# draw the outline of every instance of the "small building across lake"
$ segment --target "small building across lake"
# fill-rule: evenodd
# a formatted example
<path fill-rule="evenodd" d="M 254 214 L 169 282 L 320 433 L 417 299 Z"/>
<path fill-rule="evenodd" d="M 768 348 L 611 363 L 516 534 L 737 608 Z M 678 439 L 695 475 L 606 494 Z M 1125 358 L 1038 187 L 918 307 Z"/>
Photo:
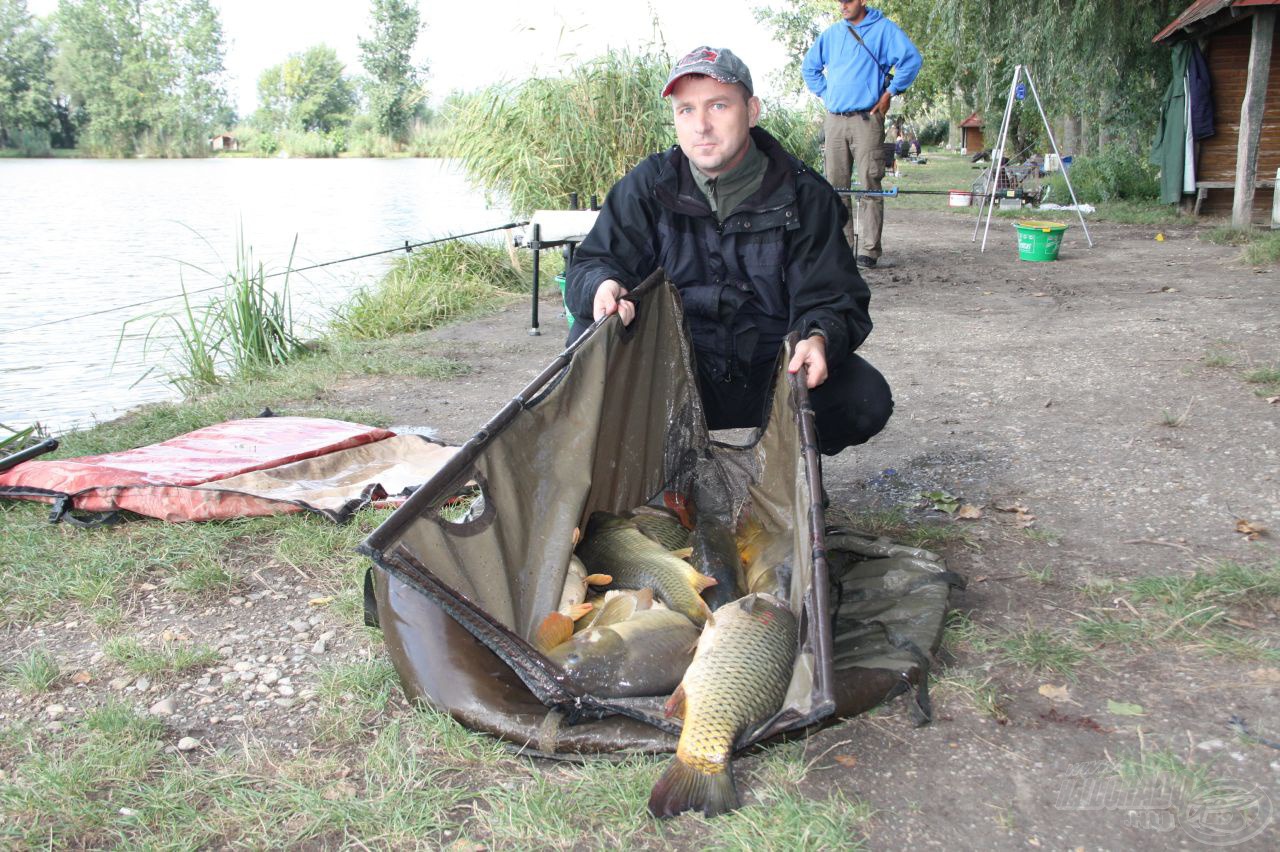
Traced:
<path fill-rule="evenodd" d="M 209 143 L 210 149 L 214 151 L 233 151 L 239 149 L 239 141 L 229 134 L 220 134 L 210 138 Z"/>

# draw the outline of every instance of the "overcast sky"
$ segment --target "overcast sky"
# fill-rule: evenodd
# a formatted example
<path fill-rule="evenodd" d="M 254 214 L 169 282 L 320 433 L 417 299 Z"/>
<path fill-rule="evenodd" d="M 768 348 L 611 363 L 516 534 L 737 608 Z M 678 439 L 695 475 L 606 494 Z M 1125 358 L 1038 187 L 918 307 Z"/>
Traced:
<path fill-rule="evenodd" d="M 609 47 L 642 47 L 659 37 L 675 57 L 701 44 L 732 48 L 750 67 L 758 93 L 769 95 L 768 78 L 787 61 L 782 49 L 754 19 L 751 10 L 758 1 L 730 2 L 723 0 L 631 0 L 625 3 L 585 2 L 578 0 L 528 0 L 522 3 L 497 4 L 447 0 L 420 0 L 419 7 L 426 29 L 419 39 L 419 57 L 430 62 L 428 85 L 434 102 L 453 90 L 470 90 L 501 80 L 519 80 L 534 72 L 548 74 L 574 60 L 595 57 Z M 212 0 L 220 13 L 227 50 L 228 89 L 243 116 L 256 108 L 256 82 L 262 71 L 309 47 L 322 43 L 335 48 L 351 74 L 361 73 L 357 36 L 368 34 L 369 2 L 350 0 Z M 56 8 L 57 0 L 27 0 L 30 12 L 45 16 Z"/>

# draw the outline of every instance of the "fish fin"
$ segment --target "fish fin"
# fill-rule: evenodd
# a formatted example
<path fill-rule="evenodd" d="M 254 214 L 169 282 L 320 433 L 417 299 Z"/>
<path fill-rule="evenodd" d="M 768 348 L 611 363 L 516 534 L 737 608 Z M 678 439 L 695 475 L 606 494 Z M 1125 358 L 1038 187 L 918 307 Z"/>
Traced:
<path fill-rule="evenodd" d="M 690 581 L 697 593 L 701 593 L 712 586 L 717 585 L 718 581 L 713 577 L 702 574 L 695 571 Z"/>
<path fill-rule="evenodd" d="M 594 627 L 602 627 L 628 620 L 635 612 L 637 608 L 637 601 L 633 595 L 620 595 L 606 602 L 591 625 Z"/>
<path fill-rule="evenodd" d="M 581 530 L 579 527 L 575 527 L 572 536 L 572 546 L 576 547 L 581 539 Z"/>
<path fill-rule="evenodd" d="M 744 518 L 736 537 L 740 557 L 743 562 L 750 564 L 759 558 L 763 550 L 764 542 L 764 527 L 755 517 Z"/>
<path fill-rule="evenodd" d="M 575 622 L 584 617 L 594 609 L 594 604 L 586 602 L 570 607 L 567 615 Z"/>
<path fill-rule="evenodd" d="M 683 682 L 673 692 L 664 705 L 664 713 L 669 718 L 675 716 L 683 718 L 685 713 L 685 706 L 686 696 Z"/>
<path fill-rule="evenodd" d="M 712 774 L 701 773 L 676 757 L 653 787 L 648 805 L 650 814 L 658 818 L 670 818 L 691 810 L 699 810 L 707 817 L 713 817 L 738 808 L 740 803 L 731 770 L 728 766 L 723 771 Z"/>
<path fill-rule="evenodd" d="M 634 597 L 637 603 L 637 610 L 647 610 L 652 608 L 654 603 L 654 594 L 652 589 L 647 588 L 634 591 Z"/>
<path fill-rule="evenodd" d="M 705 622 L 704 627 L 714 627 L 715 623 L 713 613 L 709 605 L 705 600 L 699 598 L 698 600 Z"/>
<path fill-rule="evenodd" d="M 613 581 L 613 577 L 608 574 L 597 573 L 588 575 L 586 578 L 587 585 L 601 586 L 610 585 Z"/>
<path fill-rule="evenodd" d="M 567 615 L 557 612 L 553 612 L 546 617 L 536 631 L 533 644 L 542 652 L 546 652 L 565 642 L 572 636 L 574 620 Z"/>
<path fill-rule="evenodd" d="M 694 525 L 692 517 L 693 509 L 691 501 L 683 495 L 676 492 L 666 491 L 663 495 L 663 501 L 665 506 L 676 513 L 682 525 L 691 530 Z"/>
<path fill-rule="evenodd" d="M 686 547 L 670 551 L 670 554 L 682 559 L 691 559 L 693 552 L 693 547 L 691 546 Z"/>

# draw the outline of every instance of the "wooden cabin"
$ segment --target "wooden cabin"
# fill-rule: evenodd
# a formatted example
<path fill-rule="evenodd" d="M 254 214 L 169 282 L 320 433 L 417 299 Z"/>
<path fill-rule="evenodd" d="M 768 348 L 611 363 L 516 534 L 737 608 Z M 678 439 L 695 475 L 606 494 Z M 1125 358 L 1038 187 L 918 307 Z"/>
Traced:
<path fill-rule="evenodd" d="M 1258 221 L 1273 223 L 1280 208 L 1275 197 L 1275 181 L 1280 162 L 1280 57 L 1271 49 L 1279 0 L 1196 0 L 1152 40 L 1170 45 L 1184 39 L 1197 39 L 1208 64 L 1214 107 L 1214 135 L 1198 141 L 1195 152 L 1195 196 L 1183 196 L 1197 214 L 1230 215 L 1236 228 Z"/>
<path fill-rule="evenodd" d="M 230 151 L 239 149 L 239 143 L 234 137 L 228 134 L 221 134 L 210 138 L 209 143 L 210 149 L 214 151 Z"/>
<path fill-rule="evenodd" d="M 973 154 L 985 150 L 985 142 L 982 130 L 983 124 L 980 114 L 976 111 L 960 122 L 961 134 L 961 154 Z"/>

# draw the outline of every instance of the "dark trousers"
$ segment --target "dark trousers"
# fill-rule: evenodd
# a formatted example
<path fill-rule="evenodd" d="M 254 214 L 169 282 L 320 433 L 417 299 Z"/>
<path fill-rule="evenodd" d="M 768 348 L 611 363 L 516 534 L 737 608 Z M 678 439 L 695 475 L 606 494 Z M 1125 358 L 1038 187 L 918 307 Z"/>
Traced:
<path fill-rule="evenodd" d="M 889 385 L 880 372 L 868 362 L 855 354 L 851 354 L 833 370 L 823 384 L 809 391 L 810 404 L 814 410 L 820 450 L 824 455 L 835 455 L 847 447 L 864 443 L 883 429 L 892 414 L 893 402 Z M 765 404 L 774 380 L 775 361 L 755 365 L 746 377 L 736 376 L 730 381 L 713 379 L 700 365 L 696 371 L 709 429 L 759 427 L 765 415 Z"/>

